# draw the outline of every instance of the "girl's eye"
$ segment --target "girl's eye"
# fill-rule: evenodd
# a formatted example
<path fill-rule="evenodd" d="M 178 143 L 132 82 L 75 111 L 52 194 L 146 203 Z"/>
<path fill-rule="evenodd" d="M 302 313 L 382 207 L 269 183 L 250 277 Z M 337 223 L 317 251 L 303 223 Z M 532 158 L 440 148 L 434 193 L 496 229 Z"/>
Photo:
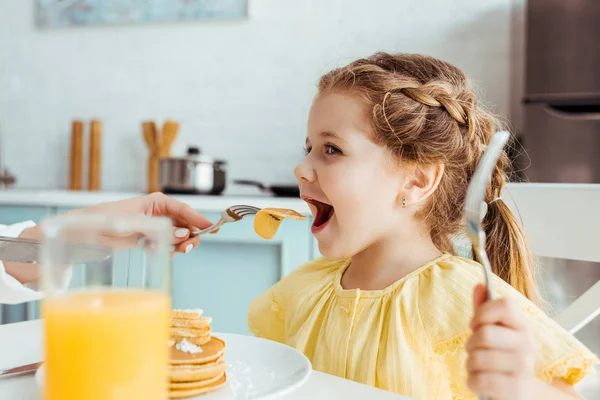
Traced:
<path fill-rule="evenodd" d="M 328 155 L 334 155 L 341 154 L 341 150 L 336 147 L 332 145 L 326 145 L 325 148 L 325 153 Z"/>

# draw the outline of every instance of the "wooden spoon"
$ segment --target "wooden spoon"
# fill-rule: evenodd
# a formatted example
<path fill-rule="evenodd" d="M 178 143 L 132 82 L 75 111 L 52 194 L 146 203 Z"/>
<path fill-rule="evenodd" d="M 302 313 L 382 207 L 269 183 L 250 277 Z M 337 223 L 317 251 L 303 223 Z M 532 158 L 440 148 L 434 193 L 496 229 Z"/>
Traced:
<path fill-rule="evenodd" d="M 148 162 L 147 189 L 149 193 L 160 191 L 159 182 L 159 164 L 158 164 L 160 148 L 160 139 L 156 128 L 156 124 L 152 121 L 144 121 L 142 124 L 143 136 L 150 151 L 148 158 Z"/>
<path fill-rule="evenodd" d="M 88 182 L 88 191 L 99 191 L 101 188 L 101 152 L 102 130 L 101 121 L 92 119 L 90 129 L 90 150 L 89 159 Z"/>
<path fill-rule="evenodd" d="M 159 153 L 159 157 L 170 157 L 170 153 L 172 145 L 176 138 L 178 133 L 179 125 L 178 123 L 174 121 L 169 120 L 164 123 L 162 131 L 160 147 Z"/>

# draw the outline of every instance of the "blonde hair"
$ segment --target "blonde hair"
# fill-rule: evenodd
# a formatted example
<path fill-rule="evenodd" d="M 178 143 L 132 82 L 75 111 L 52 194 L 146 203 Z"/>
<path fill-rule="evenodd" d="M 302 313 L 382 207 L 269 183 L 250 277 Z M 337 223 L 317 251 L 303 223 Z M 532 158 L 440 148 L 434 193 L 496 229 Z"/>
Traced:
<path fill-rule="evenodd" d="M 443 164 L 446 169 L 436 191 L 416 216 L 427 224 L 433 242 L 441 251 L 454 252 L 451 238 L 462 231 L 464 206 L 468 184 L 481 157 L 495 131 L 501 128 L 500 121 L 480 105 L 463 72 L 451 64 L 428 56 L 413 54 L 391 54 L 380 52 L 329 72 L 322 77 L 319 84 L 319 92 L 346 92 L 356 96 L 364 102 L 372 116 L 373 141 L 384 146 L 401 162 L 425 165 Z M 507 170 L 511 163 L 505 151 L 499 159 L 486 194 L 488 209 L 483 225 L 488 238 L 486 249 L 495 273 L 534 302 L 542 303 L 533 272 L 534 260 L 523 230 L 515 216 L 503 201 L 497 201 L 507 180 Z"/>

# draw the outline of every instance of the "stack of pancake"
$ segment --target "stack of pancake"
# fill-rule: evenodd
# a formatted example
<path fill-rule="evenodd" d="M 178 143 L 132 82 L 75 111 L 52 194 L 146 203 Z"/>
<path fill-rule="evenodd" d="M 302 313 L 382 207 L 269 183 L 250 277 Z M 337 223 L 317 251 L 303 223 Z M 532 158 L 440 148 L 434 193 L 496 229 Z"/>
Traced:
<path fill-rule="evenodd" d="M 173 399 L 190 397 L 213 391 L 223 386 L 226 382 L 226 376 L 225 372 L 227 367 L 223 360 L 225 344 L 222 340 L 212 336 L 210 327 L 211 319 L 202 316 L 202 310 L 172 310 L 170 322 L 171 346 L 171 356 L 169 370 L 169 396 Z"/>

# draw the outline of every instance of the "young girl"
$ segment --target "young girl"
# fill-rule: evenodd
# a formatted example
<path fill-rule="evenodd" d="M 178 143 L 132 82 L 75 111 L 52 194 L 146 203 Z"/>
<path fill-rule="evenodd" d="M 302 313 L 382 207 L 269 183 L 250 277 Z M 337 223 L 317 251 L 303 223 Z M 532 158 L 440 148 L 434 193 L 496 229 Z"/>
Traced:
<path fill-rule="evenodd" d="M 493 292 L 500 300 L 484 302 L 483 274 L 478 263 L 455 255 L 452 238 L 461 232 L 467 185 L 498 123 L 479 106 L 463 72 L 449 64 L 423 55 L 379 53 L 323 75 L 309 115 L 305 159 L 295 170 L 303 199 L 309 204 L 315 217 L 312 229 L 324 257 L 313 261 L 291 273 L 250 305 L 249 328 L 258 336 L 284 343 L 302 351 L 312 362 L 314 369 L 420 399 L 472 399 L 476 393 L 495 399 L 557 399 L 578 398 L 572 386 L 589 373 L 598 359 L 533 304 L 539 298 L 531 269 L 533 265 L 521 227 L 500 198 L 509 161 L 506 155 L 501 157 L 486 196 L 488 207 L 484 222 L 488 239 L 487 250 L 494 268 Z"/>

